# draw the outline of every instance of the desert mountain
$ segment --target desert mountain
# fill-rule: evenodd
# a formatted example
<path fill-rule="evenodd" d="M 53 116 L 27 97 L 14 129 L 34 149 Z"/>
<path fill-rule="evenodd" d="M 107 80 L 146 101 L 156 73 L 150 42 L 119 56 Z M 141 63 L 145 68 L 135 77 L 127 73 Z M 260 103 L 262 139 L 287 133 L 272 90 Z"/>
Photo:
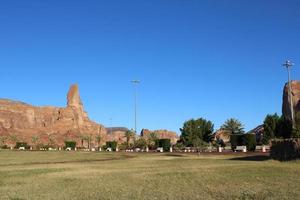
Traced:
<path fill-rule="evenodd" d="M 17 141 L 22 142 L 26 142 L 30 145 L 35 145 L 39 144 L 62 147 L 64 146 L 64 141 L 69 140 L 76 141 L 78 146 L 86 145 L 87 141 L 91 141 L 91 146 L 97 146 L 99 141 L 97 135 L 102 137 L 101 144 L 106 140 L 106 131 L 105 127 L 90 120 L 87 113 L 85 111 L 80 97 L 79 90 L 77 85 L 72 85 L 67 95 L 67 106 L 63 108 L 47 106 L 49 107 L 37 107 L 25 103 L 4 99 L 0 99 L 0 130 L 1 142 L 10 146 L 14 146 Z"/>

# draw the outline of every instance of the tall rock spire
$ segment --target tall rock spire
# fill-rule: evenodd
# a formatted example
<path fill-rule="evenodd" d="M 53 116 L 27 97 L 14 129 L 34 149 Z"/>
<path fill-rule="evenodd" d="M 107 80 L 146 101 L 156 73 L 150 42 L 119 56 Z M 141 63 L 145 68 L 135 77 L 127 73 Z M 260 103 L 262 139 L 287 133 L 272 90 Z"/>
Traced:
<path fill-rule="evenodd" d="M 83 104 L 82 104 L 79 92 L 79 89 L 77 84 L 73 84 L 70 88 L 68 93 L 67 96 L 67 106 L 69 107 L 73 107 L 78 108 L 83 107 Z"/>
<path fill-rule="evenodd" d="M 291 81 L 292 95 L 292 99 L 294 111 L 294 115 L 295 114 L 298 112 L 300 112 L 300 81 Z M 291 119 L 291 110 L 290 97 L 288 93 L 288 83 L 286 83 L 284 87 L 283 94 L 282 115 L 283 114 L 286 118 Z"/>
<path fill-rule="evenodd" d="M 73 110 L 74 110 L 75 117 L 78 127 L 82 126 L 84 121 L 87 120 L 88 120 L 88 116 L 86 112 L 85 113 L 84 108 L 80 97 L 78 85 L 77 84 L 73 84 L 70 88 L 67 97 L 67 107 L 72 109 Z"/>

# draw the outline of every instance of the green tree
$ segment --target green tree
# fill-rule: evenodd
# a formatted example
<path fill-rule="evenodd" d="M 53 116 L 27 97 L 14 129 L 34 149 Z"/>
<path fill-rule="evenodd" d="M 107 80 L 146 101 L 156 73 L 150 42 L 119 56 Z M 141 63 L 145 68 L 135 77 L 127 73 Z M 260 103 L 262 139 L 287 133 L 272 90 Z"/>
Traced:
<path fill-rule="evenodd" d="M 148 135 L 146 140 L 147 144 L 148 147 L 153 150 L 154 149 L 157 147 L 157 142 L 159 139 L 158 135 L 154 132 L 150 132 L 152 133 L 148 133 L 150 134 Z"/>
<path fill-rule="evenodd" d="M 171 147 L 171 143 L 170 139 L 159 139 L 158 142 L 158 146 L 163 148 L 164 151 L 169 151 Z"/>
<path fill-rule="evenodd" d="M 101 135 L 99 134 L 100 135 L 96 135 L 96 139 L 97 145 L 99 148 L 102 140 L 102 139 Z"/>
<path fill-rule="evenodd" d="M 292 133 L 292 137 L 296 138 L 300 138 L 300 112 L 297 112 L 295 115 L 295 125 L 294 129 Z"/>
<path fill-rule="evenodd" d="M 278 126 L 280 118 L 276 113 L 272 115 L 270 115 L 270 114 L 265 117 L 263 125 L 264 129 L 263 139 L 262 140 L 263 144 L 269 144 L 270 140 L 274 138 L 275 138 L 276 135 L 278 135 Z"/>
<path fill-rule="evenodd" d="M 134 136 L 134 132 L 131 130 L 129 130 L 125 132 L 126 142 L 128 148 L 129 146 L 130 141 Z"/>
<path fill-rule="evenodd" d="M 48 145 L 49 147 L 53 147 L 57 146 L 55 140 L 55 135 L 51 134 L 49 134 L 48 137 Z"/>
<path fill-rule="evenodd" d="M 195 147 L 197 152 L 201 152 L 204 148 L 208 147 L 208 143 L 204 141 L 199 138 L 194 138 L 196 139 L 193 139 L 192 143 L 193 147 Z"/>
<path fill-rule="evenodd" d="M 90 139 L 89 136 L 81 134 L 83 135 L 80 136 L 81 140 L 81 143 L 82 147 L 86 147 L 84 145 L 85 141 L 87 144 L 87 148 L 89 148 L 89 143 Z"/>
<path fill-rule="evenodd" d="M 224 124 L 221 127 L 221 129 L 229 131 L 232 134 L 244 134 L 244 127 L 242 123 L 238 120 L 233 118 L 229 118 L 231 119 L 226 120 Z"/>
<path fill-rule="evenodd" d="M 288 119 L 283 116 L 281 116 L 278 122 L 277 130 L 275 135 L 277 139 L 278 138 L 290 138 L 292 137 L 293 129 L 292 123 L 291 120 Z"/>
<path fill-rule="evenodd" d="M 37 147 L 37 145 L 39 138 L 37 135 L 35 135 L 31 137 L 32 144 L 33 144 L 36 149 Z"/>
<path fill-rule="evenodd" d="M 202 142 L 210 142 L 212 133 L 213 133 L 214 127 L 213 123 L 211 121 L 201 118 L 197 119 L 192 119 L 184 123 L 183 128 L 180 129 L 181 133 L 181 140 L 185 146 L 194 146 Z M 198 141 L 201 140 L 201 142 Z"/>
<path fill-rule="evenodd" d="M 134 146 L 135 148 L 139 148 L 143 149 L 147 147 L 147 143 L 146 139 L 145 139 L 142 137 L 141 137 L 134 142 Z"/>
<path fill-rule="evenodd" d="M 5 144 L 6 139 L 7 141 L 7 137 L 3 135 L 1 135 L 0 138 L 0 146 L 4 146 Z"/>
<path fill-rule="evenodd" d="M 14 135 L 10 135 L 10 139 L 12 142 L 17 143 L 19 140 L 18 136 L 13 134 Z"/>

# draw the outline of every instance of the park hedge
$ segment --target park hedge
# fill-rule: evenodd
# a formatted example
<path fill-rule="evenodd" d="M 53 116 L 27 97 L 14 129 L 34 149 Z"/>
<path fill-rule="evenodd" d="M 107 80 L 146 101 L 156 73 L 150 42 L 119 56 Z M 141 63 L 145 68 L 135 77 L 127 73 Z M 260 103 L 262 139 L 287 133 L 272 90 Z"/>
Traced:
<path fill-rule="evenodd" d="M 171 142 L 170 139 L 159 139 L 158 142 L 158 146 L 163 148 L 164 151 L 169 151 L 171 146 Z"/>
<path fill-rule="evenodd" d="M 70 149 L 75 150 L 76 146 L 76 142 L 74 141 L 65 141 L 65 148 L 72 148 Z"/>
<path fill-rule="evenodd" d="M 15 149 L 19 149 L 20 147 L 24 147 L 26 149 L 30 149 L 30 146 L 25 142 L 16 142 Z"/>
<path fill-rule="evenodd" d="M 236 150 L 237 146 L 246 146 L 248 151 L 255 151 L 256 147 L 256 138 L 255 134 L 240 134 L 238 135 L 231 135 L 230 138 L 231 148 L 234 152 Z"/>
<path fill-rule="evenodd" d="M 113 150 L 111 151 L 116 151 L 117 147 L 117 142 L 115 141 L 107 141 L 106 144 L 106 148 L 110 148 Z"/>
<path fill-rule="evenodd" d="M 255 151 L 256 147 L 256 135 L 254 134 L 244 134 L 243 137 L 243 142 L 245 146 L 246 146 L 248 151 Z"/>
<path fill-rule="evenodd" d="M 284 139 L 278 140 L 280 139 L 272 140 L 271 143 L 270 155 L 272 159 L 282 161 L 287 161 L 291 160 L 300 159 L 300 140 L 299 138 L 296 138 L 292 139 Z"/>

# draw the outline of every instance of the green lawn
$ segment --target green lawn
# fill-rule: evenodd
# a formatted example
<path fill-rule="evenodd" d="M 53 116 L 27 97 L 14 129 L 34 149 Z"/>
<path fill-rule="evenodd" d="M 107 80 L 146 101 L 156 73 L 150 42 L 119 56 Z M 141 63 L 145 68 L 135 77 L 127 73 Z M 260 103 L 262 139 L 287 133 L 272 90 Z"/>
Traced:
<path fill-rule="evenodd" d="M 249 199 L 300 199 L 300 161 L 281 163 L 273 160 L 257 161 L 250 161 L 231 159 L 236 157 L 229 155 L 219 155 L 203 156 L 178 154 L 114 153 L 96 152 L 34 152 L 0 151 L 0 199 L 122 199 L 147 199 L 151 200 L 160 199 Z"/>

